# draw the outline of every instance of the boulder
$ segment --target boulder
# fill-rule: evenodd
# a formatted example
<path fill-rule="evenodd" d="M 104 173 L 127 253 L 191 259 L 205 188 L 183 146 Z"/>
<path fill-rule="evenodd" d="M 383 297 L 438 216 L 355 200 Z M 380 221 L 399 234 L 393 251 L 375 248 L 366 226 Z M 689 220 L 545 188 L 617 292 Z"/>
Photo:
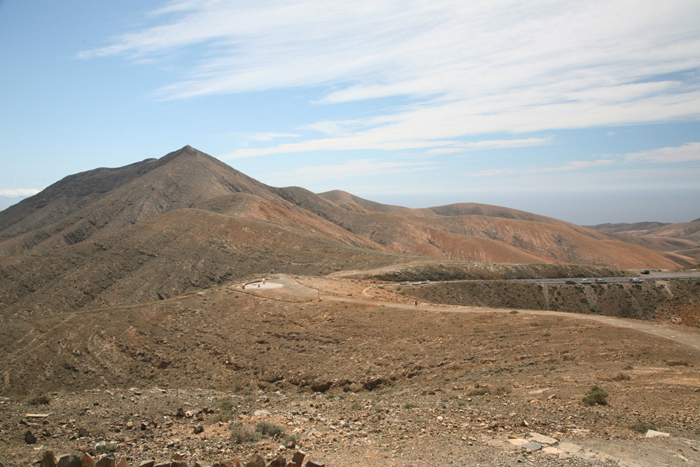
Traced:
<path fill-rule="evenodd" d="M 115 467 L 116 462 L 115 458 L 109 455 L 102 455 L 97 461 L 95 464 L 95 467 Z"/>
<path fill-rule="evenodd" d="M 305 457 L 305 453 L 302 451 L 296 451 L 293 456 L 292 458 L 292 462 L 294 465 L 294 467 L 301 467 Z"/>
<path fill-rule="evenodd" d="M 82 456 L 81 461 L 81 467 L 94 467 L 94 459 L 87 453 L 86 453 Z"/>
<path fill-rule="evenodd" d="M 140 463 L 138 467 L 154 467 L 155 465 L 155 459 L 148 459 L 150 460 L 145 460 Z"/>
<path fill-rule="evenodd" d="M 325 463 L 320 462 L 312 459 L 311 459 L 306 463 L 306 467 L 325 467 Z"/>
<path fill-rule="evenodd" d="M 286 467 L 287 464 L 285 458 L 280 455 L 269 463 L 267 467 Z"/>

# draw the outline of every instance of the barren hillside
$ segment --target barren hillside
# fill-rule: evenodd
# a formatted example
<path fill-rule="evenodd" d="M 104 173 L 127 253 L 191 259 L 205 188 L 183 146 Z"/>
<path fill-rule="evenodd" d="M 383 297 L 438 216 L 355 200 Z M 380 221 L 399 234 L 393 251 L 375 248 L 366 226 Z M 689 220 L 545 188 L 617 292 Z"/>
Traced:
<path fill-rule="evenodd" d="M 114 169 L 102 168 L 68 177 L 0 214 L 0 310 L 7 315 L 58 312 L 92 306 L 156 300 L 281 267 L 309 274 L 325 274 L 342 270 L 364 270 L 415 261 L 416 257 L 445 262 L 541 264 L 570 264 L 617 268 L 677 268 L 693 261 L 680 255 L 661 253 L 614 239 L 608 234 L 549 218 L 506 208 L 473 204 L 463 204 L 416 210 L 370 202 L 343 192 L 330 192 L 321 196 L 299 187 L 277 188 L 260 183 L 196 149 L 187 146 L 166 156 Z"/>

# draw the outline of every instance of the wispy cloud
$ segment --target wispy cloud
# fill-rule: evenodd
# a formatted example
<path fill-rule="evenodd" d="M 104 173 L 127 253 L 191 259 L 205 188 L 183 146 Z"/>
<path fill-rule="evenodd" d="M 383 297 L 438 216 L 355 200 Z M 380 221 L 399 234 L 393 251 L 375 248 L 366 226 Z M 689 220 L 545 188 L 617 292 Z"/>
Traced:
<path fill-rule="evenodd" d="M 40 192 L 36 189 L 25 189 L 19 188 L 21 189 L 0 189 L 0 196 L 5 197 L 25 197 L 34 195 Z"/>
<path fill-rule="evenodd" d="M 157 91 L 162 99 L 183 99 L 207 95 L 281 89 L 317 87 L 328 91 L 317 101 L 328 105 L 387 97 L 408 97 L 410 104 L 400 107 L 377 106 L 366 120 L 311 122 L 305 128 L 319 130 L 327 137 L 267 148 L 235 151 L 228 157 L 245 157 L 318 148 L 370 147 L 388 149 L 424 148 L 447 152 L 458 138 L 488 133 L 507 132 L 514 133 L 693 119 L 700 117 L 700 83 L 696 72 L 700 67 L 700 33 L 697 27 L 700 2 L 640 0 L 632 4 L 624 0 L 595 0 L 583 2 L 496 0 L 485 2 L 465 2 L 461 0 L 356 0 L 241 2 L 177 0 L 166 4 L 151 16 L 160 24 L 116 38 L 111 46 L 80 52 L 82 59 L 119 55 L 138 60 L 157 59 L 190 46 L 206 47 L 206 51 L 183 77 Z"/>
<path fill-rule="evenodd" d="M 692 142 L 679 147 L 668 147 L 627 154 L 623 157 L 626 162 L 642 162 L 665 163 L 672 163 L 694 161 L 700 161 L 700 142 Z"/>
<path fill-rule="evenodd" d="M 545 138 L 530 138 L 520 139 L 498 140 L 488 140 L 473 142 L 457 142 L 446 148 L 428 150 L 426 154 L 433 155 L 461 153 L 468 151 L 505 148 L 513 148 L 537 146 L 543 145 L 552 142 L 553 138 L 549 137 Z"/>
<path fill-rule="evenodd" d="M 246 139 L 257 141 L 270 141 L 274 139 L 281 138 L 297 138 L 301 136 L 300 134 L 284 133 L 277 133 L 267 132 L 265 133 L 254 133 L 246 135 Z"/>
<path fill-rule="evenodd" d="M 441 168 L 424 162 L 399 162 L 381 161 L 374 159 L 354 159 L 343 164 L 306 166 L 287 171 L 267 174 L 267 180 L 271 180 L 270 184 L 290 181 L 294 183 L 323 181 L 333 179 L 344 179 L 348 178 L 385 175 L 406 172 L 433 170 Z"/>
<path fill-rule="evenodd" d="M 470 175 L 476 177 L 503 176 L 506 175 L 524 175 L 545 174 L 561 172 L 579 171 L 596 167 L 608 166 L 615 164 L 615 160 L 609 159 L 601 159 L 592 161 L 572 161 L 566 164 L 554 167 L 546 167 L 519 169 L 496 169 L 484 170 Z"/>

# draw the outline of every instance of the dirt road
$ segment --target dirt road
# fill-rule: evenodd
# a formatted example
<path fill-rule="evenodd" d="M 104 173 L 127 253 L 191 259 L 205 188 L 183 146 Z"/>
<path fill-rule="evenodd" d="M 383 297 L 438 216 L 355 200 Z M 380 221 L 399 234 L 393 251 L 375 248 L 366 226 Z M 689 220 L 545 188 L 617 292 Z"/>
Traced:
<path fill-rule="evenodd" d="M 261 289 L 248 285 L 245 291 L 273 299 L 296 302 L 317 299 L 381 306 L 400 309 L 415 309 L 436 312 L 463 313 L 509 313 L 512 309 L 501 309 L 420 303 L 409 302 L 400 295 L 387 293 L 387 299 L 381 299 L 367 292 L 376 285 L 366 286 L 359 282 L 326 279 L 313 277 L 294 277 L 284 274 L 278 274 L 265 281 L 267 285 Z M 673 341 L 700 351 L 700 330 L 692 328 L 605 316 L 540 310 L 518 310 L 519 312 L 546 316 L 559 316 L 565 318 L 599 322 L 611 326 L 631 329 Z"/>

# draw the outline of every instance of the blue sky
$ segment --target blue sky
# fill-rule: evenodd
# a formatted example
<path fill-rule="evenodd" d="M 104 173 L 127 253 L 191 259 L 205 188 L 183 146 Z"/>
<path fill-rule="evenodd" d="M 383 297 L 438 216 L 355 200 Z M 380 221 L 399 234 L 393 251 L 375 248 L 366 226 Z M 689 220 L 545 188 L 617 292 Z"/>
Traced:
<path fill-rule="evenodd" d="M 74 0 L 0 0 L 0 159 L 0 210 L 68 175 L 98 167 L 116 167 L 165 154 L 188 144 L 271 186 L 301 186 L 317 193 L 337 188 L 380 202 L 417 207 L 463 202 L 497 204 L 584 224 L 645 221 L 684 222 L 700 216 L 700 2 L 692 1 L 452 1 L 248 1 L 204 0 L 89 2 Z"/>

